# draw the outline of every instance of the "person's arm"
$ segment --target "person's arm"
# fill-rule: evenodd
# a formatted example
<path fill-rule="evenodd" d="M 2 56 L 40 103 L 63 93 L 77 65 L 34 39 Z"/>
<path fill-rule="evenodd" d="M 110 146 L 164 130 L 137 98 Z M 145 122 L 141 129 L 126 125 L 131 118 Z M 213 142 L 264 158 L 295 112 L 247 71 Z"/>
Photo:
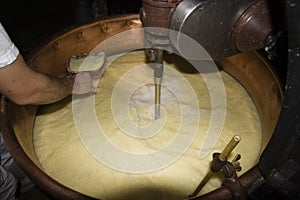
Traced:
<path fill-rule="evenodd" d="M 84 73 L 78 74 L 75 83 L 75 77 L 67 78 L 58 78 L 53 76 L 49 76 L 35 71 L 29 68 L 25 62 L 20 54 L 19 54 L 16 60 L 12 63 L 4 67 L 0 68 L 0 93 L 1 93 L 17 104 L 21 105 L 32 104 L 46 104 L 55 102 L 60 100 L 73 93 L 82 94 L 94 91 L 91 78 L 88 73 Z"/>

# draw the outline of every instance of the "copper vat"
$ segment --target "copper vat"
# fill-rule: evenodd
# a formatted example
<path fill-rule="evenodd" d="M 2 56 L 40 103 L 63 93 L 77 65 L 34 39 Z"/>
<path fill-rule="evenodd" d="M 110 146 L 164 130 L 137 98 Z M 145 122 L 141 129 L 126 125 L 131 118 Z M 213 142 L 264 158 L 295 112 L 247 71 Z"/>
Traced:
<path fill-rule="evenodd" d="M 142 26 L 138 15 L 128 15 L 124 16 L 117 16 L 106 20 L 96 21 L 67 30 L 60 34 L 54 37 L 48 42 L 35 49 L 27 58 L 27 63 L 34 69 L 48 74 L 59 75 L 63 74 L 66 70 L 68 59 L 72 55 L 90 52 L 95 46 L 107 38 L 113 35 L 127 30 L 139 28 Z M 75 191 L 59 183 L 43 172 L 36 156 L 33 144 L 33 128 L 35 116 L 39 106 L 18 106 L 11 102 L 2 99 L 1 106 L 1 125 L 2 133 L 9 150 L 18 164 L 23 168 L 26 173 L 41 189 L 55 198 L 60 199 L 94 199 L 85 195 Z M 239 80 L 241 84 L 245 87 L 255 103 L 261 119 L 263 127 L 263 147 L 265 147 L 271 137 L 278 118 L 283 99 L 282 88 L 278 79 L 272 68 L 262 56 L 255 52 L 250 52 L 237 55 L 226 59 L 218 64 L 226 71 Z M 253 168 L 241 176 L 241 181 L 244 186 L 250 187 L 256 179 L 262 178 L 256 165 Z M 201 197 L 196 197 L 193 199 L 231 199 L 230 191 L 224 188 L 220 188 Z M 132 35 L 132 38 L 128 38 L 128 46 L 140 47 L 143 43 L 143 35 Z"/>

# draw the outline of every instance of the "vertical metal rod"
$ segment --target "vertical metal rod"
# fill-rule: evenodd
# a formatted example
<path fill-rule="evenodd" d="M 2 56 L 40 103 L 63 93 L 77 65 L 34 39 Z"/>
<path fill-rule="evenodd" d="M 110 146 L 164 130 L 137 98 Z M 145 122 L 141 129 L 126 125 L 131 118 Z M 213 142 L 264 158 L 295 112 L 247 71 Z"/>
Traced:
<path fill-rule="evenodd" d="M 161 95 L 161 85 L 163 73 L 163 50 L 161 49 L 156 49 L 155 62 L 154 73 L 155 91 L 155 119 L 159 119 L 160 117 L 160 113 Z"/>
<path fill-rule="evenodd" d="M 161 84 L 159 83 L 155 83 L 155 119 L 161 118 L 160 117 L 160 104 L 161 88 Z"/>

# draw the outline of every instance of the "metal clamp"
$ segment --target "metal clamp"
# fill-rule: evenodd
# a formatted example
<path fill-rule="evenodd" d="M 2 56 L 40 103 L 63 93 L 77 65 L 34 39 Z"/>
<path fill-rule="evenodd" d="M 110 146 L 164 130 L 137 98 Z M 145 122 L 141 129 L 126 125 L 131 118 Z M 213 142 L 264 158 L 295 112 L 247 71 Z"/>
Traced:
<path fill-rule="evenodd" d="M 236 171 L 240 171 L 241 169 L 240 163 L 237 161 L 239 161 L 241 157 L 238 153 L 231 162 L 228 162 L 227 159 L 228 156 L 237 145 L 240 141 L 240 137 L 238 136 L 234 136 L 227 145 L 221 153 L 214 153 L 213 155 L 213 159 L 210 168 L 210 170 L 203 179 L 198 186 L 192 195 L 188 197 L 193 197 L 197 195 L 204 186 L 207 183 L 214 173 L 216 173 L 220 172 L 224 174 L 225 178 L 225 179 L 222 184 L 222 185 L 230 190 L 235 200 L 243 200 L 247 199 L 246 191 L 245 190 L 241 184 L 238 178 Z"/>

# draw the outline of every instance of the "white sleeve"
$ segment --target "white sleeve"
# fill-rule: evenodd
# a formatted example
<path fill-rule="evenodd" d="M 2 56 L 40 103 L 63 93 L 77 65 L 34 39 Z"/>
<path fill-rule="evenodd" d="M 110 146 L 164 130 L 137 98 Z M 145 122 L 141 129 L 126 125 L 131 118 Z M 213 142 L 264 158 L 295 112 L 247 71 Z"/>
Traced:
<path fill-rule="evenodd" d="M 15 61 L 19 53 L 19 51 L 18 49 L 10 39 L 8 35 L 4 29 L 1 23 L 0 24 L 0 68 L 10 64 L 14 61 Z"/>

